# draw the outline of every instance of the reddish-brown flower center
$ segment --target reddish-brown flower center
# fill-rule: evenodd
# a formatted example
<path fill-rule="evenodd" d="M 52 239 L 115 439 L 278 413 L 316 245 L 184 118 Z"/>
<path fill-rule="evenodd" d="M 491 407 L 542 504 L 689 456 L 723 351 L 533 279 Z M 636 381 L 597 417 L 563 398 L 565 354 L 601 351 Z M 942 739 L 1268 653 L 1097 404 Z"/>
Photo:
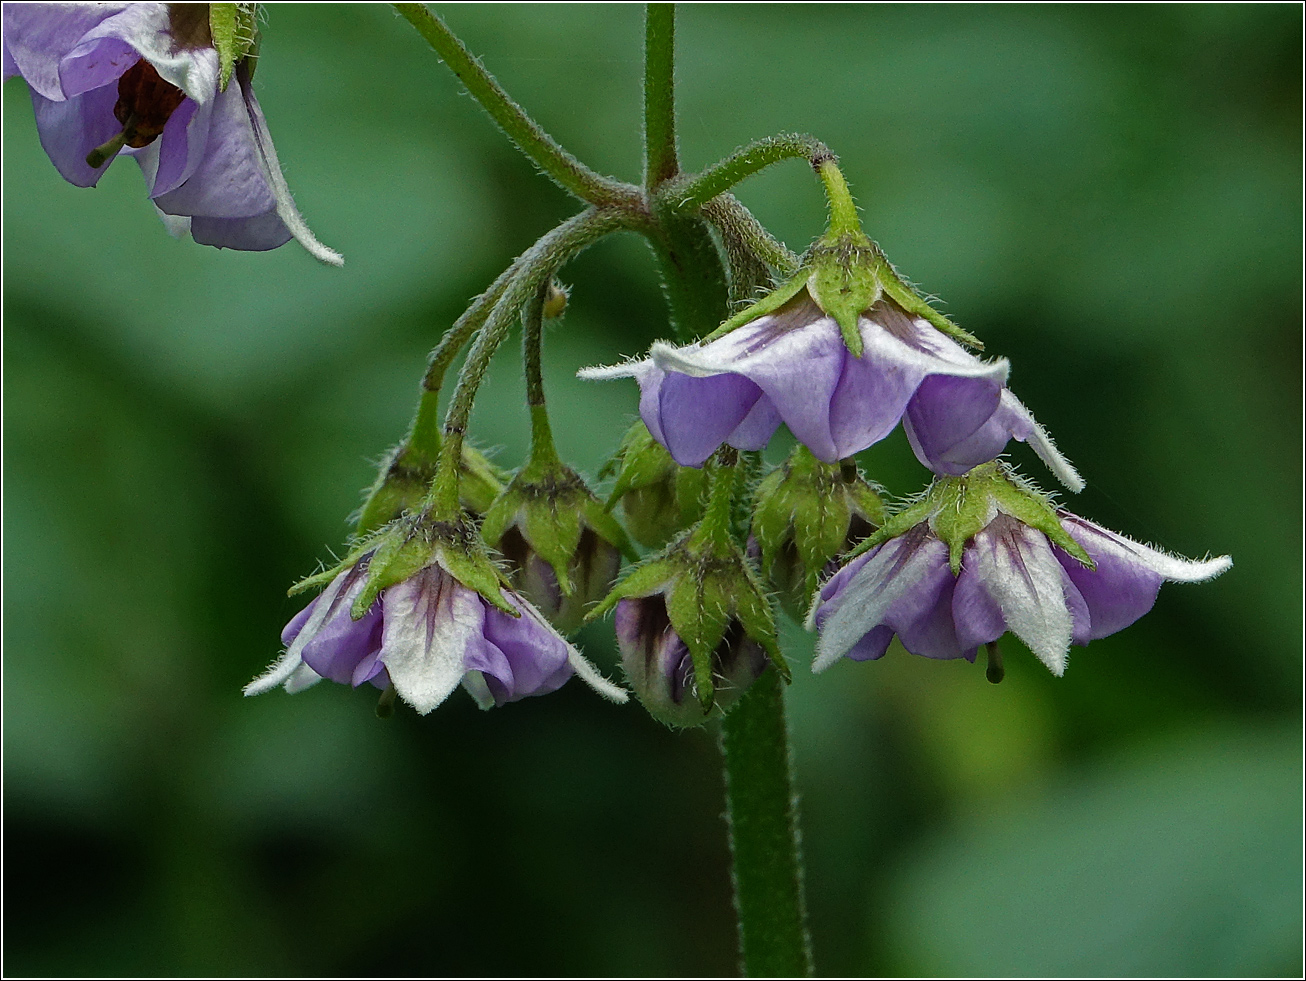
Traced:
<path fill-rule="evenodd" d="M 142 148 L 153 142 L 162 132 L 168 120 L 186 97 L 182 90 L 162 79 L 154 67 L 143 57 L 120 77 L 118 87 L 119 96 L 114 108 L 114 116 L 124 127 L 125 145 L 135 148 Z"/>

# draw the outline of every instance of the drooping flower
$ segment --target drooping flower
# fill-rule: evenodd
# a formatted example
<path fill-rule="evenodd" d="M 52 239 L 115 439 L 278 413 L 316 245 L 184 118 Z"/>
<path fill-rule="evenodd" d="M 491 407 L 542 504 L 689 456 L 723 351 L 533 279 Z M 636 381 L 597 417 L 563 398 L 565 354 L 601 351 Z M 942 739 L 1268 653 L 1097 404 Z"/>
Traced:
<path fill-rule="evenodd" d="M 143 171 L 149 196 L 171 232 L 188 232 L 196 242 L 223 248 L 259 251 L 275 248 L 295 237 L 317 259 L 339 266 L 342 257 L 318 242 L 297 211 L 281 171 L 265 119 L 251 86 L 255 22 L 252 5 L 133 3 L 5 3 L 3 9 L 3 78 L 19 75 L 29 84 L 40 141 L 61 175 L 76 186 L 93 187 L 119 152 L 134 157 Z M 239 28 L 222 30 L 216 9 L 231 7 L 238 11 Z"/>
<path fill-rule="evenodd" d="M 287 624 L 281 638 L 287 650 L 267 671 L 244 688 L 247 695 L 261 694 L 279 685 L 293 694 L 325 678 L 357 687 L 367 681 L 382 689 L 391 684 L 399 697 L 423 715 L 440 705 L 460 683 L 484 709 L 558 689 L 575 673 L 606 698 L 625 702 L 626 693 L 603 678 L 596 668 L 562 637 L 532 605 L 510 589 L 501 594 L 515 617 L 467 586 L 437 560 L 422 567 L 407 578 L 382 590 L 356 620 L 353 615 L 365 590 L 373 553 L 367 553 L 338 573 L 319 596 Z"/>
<path fill-rule="evenodd" d="M 886 524 L 869 549 L 842 568 L 821 590 L 807 622 L 821 631 L 813 670 L 822 671 L 843 656 L 864 661 L 881 657 L 896 634 L 908 652 L 932 658 L 975 658 L 978 648 L 1012 631 L 1058 676 L 1063 673 L 1070 644 L 1081 645 L 1124 629 L 1151 609 L 1163 581 L 1198 582 L 1219 576 L 1233 564 L 1228 556 L 1196 561 L 1174 556 L 1136 542 L 1050 504 L 1047 499 L 998 464 L 990 464 L 962 477 L 939 480 L 925 497 Z"/>
<path fill-rule="evenodd" d="M 796 292 L 788 285 L 777 292 L 789 295 L 782 304 L 704 343 L 679 346 L 654 342 L 647 360 L 581 370 L 580 377 L 592 379 L 634 377 L 641 387 L 640 414 L 648 429 L 682 466 L 700 466 L 723 441 L 743 451 L 763 448 L 782 421 L 821 462 L 833 463 L 857 453 L 887 436 L 904 418 L 912 445 L 922 463 L 939 473 L 957 474 L 994 458 L 1012 437 L 1027 442 L 1070 489 L 1080 490 L 1082 481 L 1028 412 L 1005 387 L 1009 366 L 1005 358 L 987 362 L 971 354 L 918 311 L 904 307 L 905 289 L 879 290 L 855 317 L 858 352 L 850 349 L 845 328 L 823 307 L 819 290 L 804 279 Z"/>

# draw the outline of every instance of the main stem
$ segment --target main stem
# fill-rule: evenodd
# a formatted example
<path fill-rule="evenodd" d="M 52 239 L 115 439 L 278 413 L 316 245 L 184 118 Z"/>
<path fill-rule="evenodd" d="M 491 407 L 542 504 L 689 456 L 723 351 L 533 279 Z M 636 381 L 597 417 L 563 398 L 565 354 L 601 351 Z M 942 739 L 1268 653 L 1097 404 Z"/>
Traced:
<path fill-rule="evenodd" d="M 645 189 L 650 194 L 667 180 L 677 175 L 679 169 L 675 128 L 674 73 L 675 4 L 671 3 L 649 3 L 646 7 L 644 112 L 645 158 Z"/>
<path fill-rule="evenodd" d="M 735 903 L 738 916 L 742 965 L 746 977 L 812 976 L 814 968 L 807 924 L 797 802 L 783 697 L 784 682 L 773 667 L 765 672 L 723 720 L 721 741 L 725 771 Z"/>

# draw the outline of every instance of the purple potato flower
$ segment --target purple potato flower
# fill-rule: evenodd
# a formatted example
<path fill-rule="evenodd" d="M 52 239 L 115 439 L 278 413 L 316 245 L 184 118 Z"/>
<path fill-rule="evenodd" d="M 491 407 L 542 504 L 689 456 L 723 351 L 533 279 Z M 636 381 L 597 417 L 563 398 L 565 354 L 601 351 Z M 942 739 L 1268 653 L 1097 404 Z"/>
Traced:
<path fill-rule="evenodd" d="M 383 689 L 392 684 L 398 696 L 423 715 L 440 705 L 460 682 L 484 709 L 555 690 L 576 673 L 603 696 L 622 703 L 627 695 L 609 682 L 553 628 L 535 608 L 511 590 L 503 590 L 508 601 L 521 615 L 517 619 L 499 610 L 436 563 L 425 566 L 409 578 L 384 590 L 360 619 L 351 619 L 351 607 L 365 587 L 369 557 L 365 556 L 334 578 L 324 591 L 288 623 L 281 636 L 287 650 L 268 670 L 245 688 L 245 694 L 256 696 L 279 685 L 292 694 L 324 679 L 357 686 L 367 682 Z"/>
<path fill-rule="evenodd" d="M 641 388 L 640 415 L 651 433 L 681 466 L 700 467 L 723 441 L 742 450 L 761 450 L 782 421 L 819 460 L 830 463 L 849 457 L 886 437 L 905 417 L 912 445 L 922 463 L 941 474 L 962 473 L 997 456 L 1010 438 L 1026 440 L 1070 489 L 1079 490 L 1083 483 L 1023 406 L 1004 388 L 1010 366 L 1005 359 L 983 362 L 921 317 L 910 314 L 886 293 L 856 319 L 864 349 L 860 358 L 849 352 L 837 322 L 805 290 L 776 311 L 764 314 L 710 342 L 679 347 L 657 341 L 646 360 L 581 370 L 581 377 L 592 379 L 635 377 Z"/>
<path fill-rule="evenodd" d="M 134 157 L 143 172 L 149 196 L 170 231 L 216 247 L 258 251 L 273 249 L 295 237 L 316 259 L 339 266 L 343 261 L 339 254 L 318 242 L 297 211 L 281 171 L 265 119 L 251 87 L 249 58 L 238 63 L 228 85 L 220 86 L 220 60 L 210 30 L 208 5 L 145 3 L 7 3 L 3 5 L 3 78 L 19 75 L 29 84 L 40 142 L 61 175 L 76 186 L 93 187 L 119 152 Z"/>
<path fill-rule="evenodd" d="M 899 536 L 874 547 L 842 568 L 821 590 L 807 621 L 820 630 L 813 670 L 822 671 L 843 656 L 860 661 L 882 657 L 895 633 L 909 652 L 930 658 L 974 660 L 979 647 L 1013 631 L 1057 677 L 1064 672 L 1070 644 L 1084 645 L 1128 627 L 1151 609 L 1163 581 L 1197 582 L 1215 578 L 1233 565 L 1228 556 L 1196 561 L 1173 556 L 1110 531 L 1061 509 L 1054 512 L 1060 527 L 1097 565 L 1091 569 L 1052 543 L 1045 533 L 996 508 L 985 526 L 965 543 L 958 575 L 950 566 L 948 545 L 925 520 Z"/>

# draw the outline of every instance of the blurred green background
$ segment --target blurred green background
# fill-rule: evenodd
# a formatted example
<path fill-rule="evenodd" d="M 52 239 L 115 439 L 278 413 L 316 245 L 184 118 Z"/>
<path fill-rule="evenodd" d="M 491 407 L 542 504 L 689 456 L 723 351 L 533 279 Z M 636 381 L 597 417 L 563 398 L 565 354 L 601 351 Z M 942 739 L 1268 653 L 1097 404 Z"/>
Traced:
<path fill-rule="evenodd" d="M 429 717 L 374 718 L 372 694 L 331 685 L 244 701 L 239 688 L 277 655 L 279 628 L 300 606 L 284 589 L 340 545 L 375 458 L 404 432 L 426 352 L 471 296 L 575 205 L 517 156 L 411 29 L 382 5 L 272 5 L 256 82 L 289 180 L 313 229 L 349 260 L 343 271 L 318 266 L 292 244 L 268 255 L 221 252 L 169 239 L 146 203 L 136 167 L 120 161 L 93 192 L 65 185 L 39 149 L 23 82 L 4 92 L 4 745 L 6 973 L 47 975 L 728 974 L 736 970 L 718 758 L 710 732 L 670 733 L 634 706 L 616 709 L 574 682 L 556 695 L 481 714 L 461 692 Z M 1015 7 L 686 6 L 679 21 L 682 161 L 697 169 L 756 136 L 810 130 L 839 152 L 871 233 L 903 271 L 1014 365 L 1012 384 L 1090 481 L 1075 511 L 1186 555 L 1233 554 L 1234 570 L 1210 585 L 1165 587 L 1151 617 L 1073 655 L 1059 680 L 1009 638 L 1007 682 L 988 686 L 981 667 L 913 658 L 896 646 L 884 661 L 796 674 L 790 693 L 818 970 L 827 974 L 1299 975 L 1301 964 L 1301 11 L 1296 5 Z M 643 11 L 636 5 L 446 6 L 448 22 L 550 132 L 595 168 L 637 179 Z M 567 270 L 572 306 L 545 350 L 559 448 L 592 476 L 636 412 L 634 383 L 579 383 L 575 368 L 637 353 L 669 331 L 649 252 L 630 235 L 602 243 Z M 822 231 L 823 199 L 809 170 L 791 162 L 741 187 L 740 197 L 795 249 Z M 526 448 L 518 357 L 511 347 L 498 360 L 474 416 L 474 437 L 512 467 Z M 926 481 L 899 433 L 863 455 L 868 472 L 899 496 Z M 616 658 L 607 626 L 584 634 L 586 651 L 611 672 Z M 801 669 L 812 641 L 790 623 L 785 646 Z M 1051 481 L 1023 445 L 1011 455 L 1045 486 Z"/>

